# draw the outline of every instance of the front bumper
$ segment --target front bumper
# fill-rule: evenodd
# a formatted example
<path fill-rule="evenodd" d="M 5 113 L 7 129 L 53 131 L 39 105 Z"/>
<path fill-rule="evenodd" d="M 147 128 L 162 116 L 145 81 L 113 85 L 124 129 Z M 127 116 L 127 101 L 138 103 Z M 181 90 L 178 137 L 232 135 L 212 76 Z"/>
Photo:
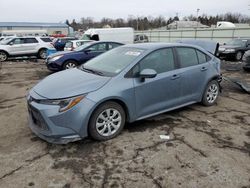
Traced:
<path fill-rule="evenodd" d="M 230 58 L 234 58 L 236 54 L 236 52 L 229 52 L 223 51 L 219 51 L 218 53 L 219 55 L 217 56 L 221 57 Z"/>
<path fill-rule="evenodd" d="M 59 112 L 59 107 L 55 105 L 50 105 L 40 104 L 35 101 L 31 101 L 28 99 L 29 124 L 30 129 L 39 137 L 44 140 L 50 143 L 65 144 L 82 139 L 88 136 L 88 121 L 90 116 L 91 110 L 94 106 L 94 103 L 86 98 L 85 98 L 72 108 L 65 112 Z"/>
<path fill-rule="evenodd" d="M 47 68 L 51 71 L 58 71 L 62 70 L 62 66 L 58 64 L 55 62 L 51 62 L 50 59 L 47 58 L 45 61 Z"/>

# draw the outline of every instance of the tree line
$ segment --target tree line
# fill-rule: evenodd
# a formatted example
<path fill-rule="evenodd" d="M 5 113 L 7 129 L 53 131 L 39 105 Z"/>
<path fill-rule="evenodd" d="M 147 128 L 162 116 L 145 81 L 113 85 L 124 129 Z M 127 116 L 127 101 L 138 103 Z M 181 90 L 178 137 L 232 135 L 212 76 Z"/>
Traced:
<path fill-rule="evenodd" d="M 78 23 L 74 18 L 70 23 L 68 19 L 67 21 L 66 19 L 66 24 L 70 26 L 76 31 L 80 29 L 85 30 L 89 28 L 100 28 L 108 26 L 113 27 L 131 27 L 135 29 L 136 30 L 148 30 L 157 28 L 162 27 L 174 22 L 174 21 L 178 21 L 180 20 L 178 16 L 167 18 L 163 16 L 154 17 L 150 16 L 144 16 L 136 17 L 132 15 L 131 15 L 126 19 L 121 18 L 113 19 L 104 17 L 99 21 L 95 21 L 94 18 L 90 17 L 83 17 Z M 199 17 L 192 15 L 183 17 L 182 20 L 185 21 L 198 21 L 202 24 L 209 26 L 214 25 L 219 21 L 228 21 L 234 23 L 250 23 L 250 17 L 239 13 L 225 13 L 227 14 L 222 14 L 214 16 L 211 15 L 209 16 L 205 14 L 198 16 Z"/>

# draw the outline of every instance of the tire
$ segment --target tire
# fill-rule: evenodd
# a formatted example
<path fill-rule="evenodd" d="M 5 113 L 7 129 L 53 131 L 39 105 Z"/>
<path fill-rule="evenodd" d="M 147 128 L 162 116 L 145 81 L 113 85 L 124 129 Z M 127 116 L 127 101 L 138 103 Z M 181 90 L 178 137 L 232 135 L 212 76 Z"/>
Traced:
<path fill-rule="evenodd" d="M 94 140 L 103 141 L 111 139 L 117 136 L 122 130 L 124 126 L 126 116 L 123 108 L 118 104 L 114 102 L 107 102 L 105 103 L 100 105 L 93 113 L 90 119 L 89 125 L 88 129 L 90 137 L 94 139 Z"/>
<path fill-rule="evenodd" d="M 8 54 L 6 52 L 2 51 L 0 51 L 0 62 L 6 61 L 8 58 Z"/>
<path fill-rule="evenodd" d="M 208 83 L 204 92 L 202 100 L 202 104 L 205 106 L 211 106 L 215 104 L 218 98 L 219 93 L 220 89 L 220 87 L 218 81 L 214 80 L 213 80 Z"/>
<path fill-rule="evenodd" d="M 64 70 L 74 68 L 78 66 L 78 63 L 76 61 L 72 60 L 70 60 L 66 61 L 63 65 L 63 68 Z"/>
<path fill-rule="evenodd" d="M 244 54 L 240 51 L 238 51 L 235 56 L 235 58 L 238 62 L 239 61 L 242 59 L 243 55 Z"/>
<path fill-rule="evenodd" d="M 47 49 L 40 49 L 38 53 L 38 58 L 42 59 L 46 59 L 47 57 Z"/>

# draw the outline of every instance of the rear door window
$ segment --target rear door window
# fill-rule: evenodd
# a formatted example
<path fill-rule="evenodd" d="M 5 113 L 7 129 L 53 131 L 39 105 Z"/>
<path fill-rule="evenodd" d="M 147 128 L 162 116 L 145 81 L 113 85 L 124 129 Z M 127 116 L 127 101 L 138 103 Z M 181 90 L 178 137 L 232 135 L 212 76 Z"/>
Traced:
<path fill-rule="evenodd" d="M 196 50 L 192 48 L 186 47 L 178 47 L 177 49 L 176 47 L 177 54 L 179 59 L 180 67 L 183 68 L 192 66 L 197 65 L 199 64 L 196 52 Z"/>
<path fill-rule="evenodd" d="M 200 64 L 205 63 L 206 63 L 208 59 L 207 60 L 207 55 L 202 52 L 198 50 L 196 50 L 198 58 Z"/>
<path fill-rule="evenodd" d="M 37 43 L 39 42 L 34 38 L 25 38 L 24 41 L 26 44 Z"/>
<path fill-rule="evenodd" d="M 49 38 L 42 38 L 40 39 L 44 42 L 51 42 L 53 41 Z"/>

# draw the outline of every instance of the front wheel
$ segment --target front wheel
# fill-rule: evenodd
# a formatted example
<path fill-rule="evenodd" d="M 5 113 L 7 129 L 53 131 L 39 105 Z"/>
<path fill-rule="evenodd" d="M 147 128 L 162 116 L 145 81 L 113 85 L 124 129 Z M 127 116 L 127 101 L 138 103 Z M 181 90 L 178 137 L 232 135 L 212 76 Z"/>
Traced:
<path fill-rule="evenodd" d="M 209 82 L 204 92 L 202 100 L 202 104 L 206 106 L 211 106 L 215 104 L 217 100 L 219 93 L 219 85 L 217 81 L 215 80 L 213 80 Z"/>
<path fill-rule="evenodd" d="M 40 49 L 38 53 L 38 58 L 42 59 L 46 59 L 47 57 L 47 49 Z"/>
<path fill-rule="evenodd" d="M 2 51 L 0 51 L 0 62 L 6 61 L 8 58 L 8 54 L 6 52 Z"/>
<path fill-rule="evenodd" d="M 89 125 L 89 133 L 92 138 L 99 141 L 103 141 L 111 139 L 117 136 L 122 130 L 124 126 L 125 122 L 125 118 L 126 116 L 124 111 L 122 107 L 118 104 L 114 102 L 108 102 L 99 106 L 93 113 L 90 120 Z"/>
<path fill-rule="evenodd" d="M 78 64 L 76 64 L 78 63 L 72 60 L 68 60 L 70 61 L 66 61 L 63 66 L 63 68 L 64 70 L 73 68 L 77 67 Z"/>

